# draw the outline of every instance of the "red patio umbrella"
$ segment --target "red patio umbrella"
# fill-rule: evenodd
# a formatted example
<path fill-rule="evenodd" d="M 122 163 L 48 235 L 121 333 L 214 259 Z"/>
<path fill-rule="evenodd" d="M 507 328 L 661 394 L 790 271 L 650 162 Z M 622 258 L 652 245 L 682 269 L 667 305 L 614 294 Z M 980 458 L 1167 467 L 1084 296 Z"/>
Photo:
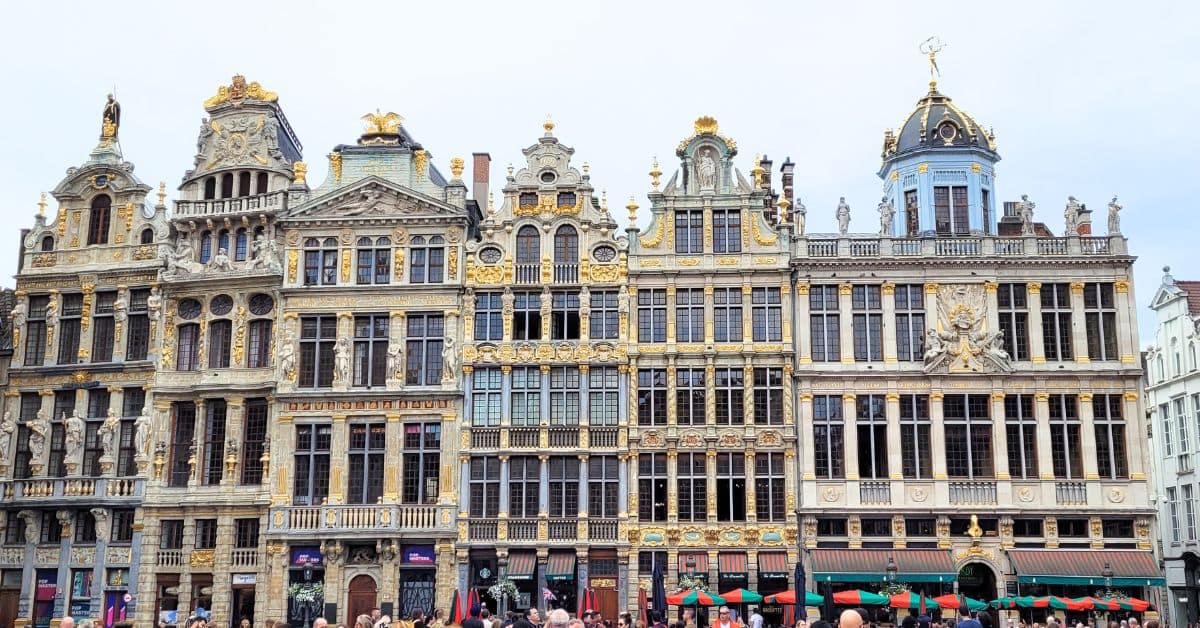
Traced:
<path fill-rule="evenodd" d="M 762 602 L 763 596 L 753 591 L 740 588 L 729 591 L 720 593 L 719 596 L 724 599 L 729 603 L 733 603 L 737 604 L 744 603 L 757 603 Z"/>
<path fill-rule="evenodd" d="M 667 596 L 667 600 L 668 604 L 678 606 L 718 606 L 723 605 L 727 602 L 722 597 L 692 589 L 694 590 L 686 590 Z"/>
<path fill-rule="evenodd" d="M 462 599 L 458 590 L 455 590 L 451 601 L 449 623 L 451 625 L 460 625 L 466 619 L 466 615 Z"/>
<path fill-rule="evenodd" d="M 639 587 L 638 594 L 638 614 L 637 618 L 641 620 L 646 621 L 647 625 L 650 625 L 649 619 L 648 596 L 646 589 Z"/>
<path fill-rule="evenodd" d="M 834 603 L 839 605 L 860 606 L 881 606 L 889 604 L 889 599 L 885 596 L 862 590 L 845 591 L 837 592 L 832 595 L 832 599 Z"/>
<path fill-rule="evenodd" d="M 941 605 L 935 600 L 927 598 L 923 598 L 919 594 L 911 592 L 906 592 L 893 595 L 888 598 L 888 604 L 891 608 L 906 609 L 916 609 L 924 606 L 927 608 L 937 608 Z"/>

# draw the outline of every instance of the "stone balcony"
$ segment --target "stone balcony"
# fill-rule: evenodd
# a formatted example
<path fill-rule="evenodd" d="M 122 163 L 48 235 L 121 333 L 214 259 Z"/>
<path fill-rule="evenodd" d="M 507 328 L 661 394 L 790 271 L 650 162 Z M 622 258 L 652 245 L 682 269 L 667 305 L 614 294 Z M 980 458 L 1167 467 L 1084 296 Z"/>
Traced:
<path fill-rule="evenodd" d="M 566 450 L 614 450 L 625 446 L 622 436 L 623 428 L 615 426 L 607 427 L 565 426 L 511 426 L 487 428 L 475 427 L 463 430 L 464 435 L 464 446 L 469 444 L 471 451 L 489 450 L 528 451 L 543 449 Z"/>
<path fill-rule="evenodd" d="M 0 494 L 6 502 L 20 501 L 20 505 L 39 506 L 70 506 L 101 505 L 127 506 L 142 501 L 145 491 L 145 480 L 141 478 L 38 478 L 0 481 Z"/>
<path fill-rule="evenodd" d="M 619 534 L 621 525 L 617 518 L 535 518 L 471 519 L 466 521 L 468 541 L 477 542 L 507 541 L 511 543 L 560 543 L 573 544 L 577 542 L 602 542 L 617 543 L 623 540 Z"/>
<path fill-rule="evenodd" d="M 978 236 L 962 237 L 886 238 L 875 236 L 814 236 L 800 238 L 794 252 L 795 258 L 889 258 L 922 257 L 956 258 L 963 257 L 1043 257 L 1054 258 L 1084 256 L 1127 256 L 1125 238 L 1118 236 L 1020 237 Z"/>
<path fill-rule="evenodd" d="M 1124 510 L 1144 497 L 1148 500 L 1148 487 L 1145 479 L 1092 480 L 1014 479 L 965 480 L 947 479 L 854 479 L 806 479 L 801 482 L 804 503 L 825 508 L 913 509 L 941 505 L 969 508 L 1013 508 L 1037 510 L 1063 508 Z"/>
<path fill-rule="evenodd" d="M 269 193 L 237 198 L 213 200 L 198 200 L 192 201 L 182 200 L 176 201 L 175 210 L 172 217 L 174 220 L 203 219 L 211 218 L 282 211 L 287 209 L 287 191 L 277 191 Z"/>
<path fill-rule="evenodd" d="M 437 533 L 448 533 L 452 528 L 451 520 L 453 505 L 412 505 L 377 504 L 365 505 L 276 506 L 271 508 L 267 534 L 313 537 L 364 537 L 373 538 L 385 533 L 425 535 Z"/>

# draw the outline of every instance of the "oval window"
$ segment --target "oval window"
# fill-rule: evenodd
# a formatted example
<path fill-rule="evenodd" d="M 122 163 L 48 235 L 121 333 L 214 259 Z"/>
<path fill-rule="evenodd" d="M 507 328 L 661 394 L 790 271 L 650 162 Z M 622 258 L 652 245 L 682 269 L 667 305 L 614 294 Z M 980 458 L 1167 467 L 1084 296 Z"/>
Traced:
<path fill-rule="evenodd" d="M 210 309 L 213 314 L 220 316 L 228 314 L 233 309 L 233 299 L 228 295 L 218 295 L 211 300 Z"/>
<path fill-rule="evenodd" d="M 252 295 L 249 301 L 249 309 L 251 313 L 257 316 L 265 315 L 269 313 L 273 310 L 274 302 L 272 297 L 266 294 L 260 294 Z"/>
<path fill-rule="evenodd" d="M 488 264 L 496 264 L 501 260 L 502 254 L 499 248 L 493 247 L 488 247 L 481 250 L 478 255 L 481 262 Z"/>
<path fill-rule="evenodd" d="M 610 246 L 599 246 L 593 250 L 593 255 L 596 260 L 600 262 L 612 262 L 616 257 L 616 250 Z"/>
<path fill-rule="evenodd" d="M 199 317 L 202 307 L 201 303 L 196 299 L 188 298 L 180 301 L 178 307 L 178 311 L 180 318 L 187 320 L 191 320 Z"/>

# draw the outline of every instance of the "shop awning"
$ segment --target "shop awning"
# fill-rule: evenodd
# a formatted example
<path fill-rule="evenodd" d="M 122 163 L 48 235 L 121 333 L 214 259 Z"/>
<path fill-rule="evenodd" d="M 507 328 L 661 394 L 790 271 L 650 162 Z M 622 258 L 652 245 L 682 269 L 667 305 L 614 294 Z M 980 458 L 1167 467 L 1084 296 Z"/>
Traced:
<path fill-rule="evenodd" d="M 1106 583 L 1103 575 L 1106 563 L 1113 573 L 1112 584 L 1118 586 L 1165 586 L 1165 580 L 1150 551 L 1128 550 L 1008 550 L 1020 583 L 1067 584 L 1102 586 Z"/>
<path fill-rule="evenodd" d="M 818 549 L 812 551 L 814 580 L 821 582 L 883 582 L 890 557 L 897 565 L 896 580 L 902 582 L 953 582 L 957 575 L 949 550 L 889 549 Z"/>
<path fill-rule="evenodd" d="M 679 563 L 679 573 L 684 574 L 689 574 L 707 575 L 708 571 L 708 554 L 705 552 L 680 552 L 678 557 Z M 694 559 L 694 564 L 690 569 L 687 564 L 689 555 Z"/>
<path fill-rule="evenodd" d="M 758 573 L 759 577 L 788 577 L 789 573 L 787 562 L 787 556 L 786 552 L 759 552 L 758 557 Z"/>
<path fill-rule="evenodd" d="M 573 552 L 556 552 L 549 555 L 547 563 L 545 576 L 547 580 L 570 580 L 574 579 L 576 554 Z"/>
<path fill-rule="evenodd" d="M 744 576 L 748 574 L 746 553 L 737 552 L 723 552 L 718 555 L 718 574 L 726 576 Z"/>
<path fill-rule="evenodd" d="M 529 580 L 533 578 L 536 562 L 536 556 L 535 552 L 522 552 L 514 551 L 509 554 L 507 573 L 507 578 L 514 580 Z"/>

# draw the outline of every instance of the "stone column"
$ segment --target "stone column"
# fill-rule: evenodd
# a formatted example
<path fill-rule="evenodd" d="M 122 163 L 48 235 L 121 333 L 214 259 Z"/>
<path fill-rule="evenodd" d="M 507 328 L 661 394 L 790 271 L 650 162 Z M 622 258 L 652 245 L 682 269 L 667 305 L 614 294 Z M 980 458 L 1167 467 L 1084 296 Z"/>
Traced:
<path fill-rule="evenodd" d="M 845 458 L 845 476 L 847 480 L 859 480 L 859 464 L 857 447 L 856 410 L 856 395 L 852 393 L 845 393 L 842 398 L 843 402 L 842 406 L 844 425 L 844 435 L 843 439 Z M 848 487 L 847 494 L 858 492 Z"/>
<path fill-rule="evenodd" d="M 1136 340 L 1136 316 L 1132 316 L 1135 307 L 1130 294 L 1130 282 L 1122 280 L 1114 281 L 1114 304 L 1116 308 L 1118 352 L 1122 363 L 1137 363 L 1136 355 L 1138 350 Z"/>
<path fill-rule="evenodd" d="M 124 311 L 114 310 L 114 320 L 113 343 L 112 361 L 115 363 L 120 363 L 125 361 L 125 357 L 127 344 L 125 341 L 125 334 L 127 330 L 129 295 L 129 289 L 127 285 L 117 285 L 118 292 L 116 303 L 124 303 L 125 307 Z M 121 316 L 126 316 L 125 320 L 120 319 Z"/>
<path fill-rule="evenodd" d="M 1139 413 L 1138 392 L 1134 391 L 1129 391 L 1124 394 L 1124 403 L 1123 414 L 1126 424 L 1126 447 L 1131 480 L 1145 480 L 1147 476 L 1143 449 L 1145 438 L 1144 423 Z"/>
<path fill-rule="evenodd" d="M 52 309 L 58 313 L 53 319 L 48 319 L 46 323 L 47 335 L 43 364 L 48 366 L 57 364 L 57 354 L 58 342 L 61 336 L 57 319 L 61 314 L 62 308 L 62 297 L 57 289 L 51 289 L 49 292 L 48 309 Z"/>
<path fill-rule="evenodd" d="M 337 364 L 337 356 L 343 341 L 347 342 L 350 351 L 348 358 L 352 362 L 353 342 L 353 324 L 354 320 L 353 312 L 337 312 L 337 330 L 334 354 L 335 354 L 333 380 L 333 391 L 345 391 L 351 386 L 353 374 L 353 368 L 348 368 L 345 374 L 341 373 Z"/>
<path fill-rule="evenodd" d="M 207 401 L 203 398 L 197 398 L 195 402 L 195 425 L 193 441 L 189 455 L 189 475 L 188 486 L 193 489 L 201 484 L 200 477 L 203 472 L 203 440 L 207 425 Z"/>
<path fill-rule="evenodd" d="M 510 456 L 506 455 L 499 455 L 500 469 L 500 484 L 499 507 L 499 518 L 503 520 L 507 518 L 511 507 L 509 489 L 511 478 Z M 464 497 L 470 493 L 463 493 Z"/>
<path fill-rule="evenodd" d="M 103 450 L 100 459 L 102 475 L 107 476 L 115 475 L 117 462 L 119 455 L 120 433 L 120 428 L 118 423 L 118 431 L 114 438 L 115 449 L 110 456 Z M 108 386 L 106 389 L 109 394 L 109 403 L 108 412 L 112 412 L 118 417 L 122 417 L 123 413 L 123 407 L 124 389 L 119 386 Z"/>
<path fill-rule="evenodd" d="M 815 445 L 813 437 L 814 432 L 813 409 L 813 394 L 805 392 L 800 394 L 800 417 L 799 436 L 804 448 L 801 458 L 802 471 L 801 478 L 805 480 L 815 480 Z"/>
<path fill-rule="evenodd" d="M 1070 297 L 1072 316 L 1072 341 L 1075 363 L 1090 363 L 1089 357 L 1085 319 L 1084 292 L 1085 284 L 1081 282 L 1070 282 Z"/>
<path fill-rule="evenodd" d="M 293 460 L 290 454 L 295 448 L 295 430 L 293 426 L 293 415 L 287 414 L 278 414 L 276 420 L 279 426 L 272 431 L 270 459 L 270 475 L 267 482 L 272 482 L 274 487 L 271 500 L 272 505 L 291 505 L 292 484 L 289 477 Z"/>
<path fill-rule="evenodd" d="M 937 283 L 925 283 L 923 287 L 924 291 L 924 295 L 925 323 L 926 329 L 937 329 L 940 321 L 937 302 L 937 294 L 939 286 Z"/>
<path fill-rule="evenodd" d="M 619 485 L 618 496 L 618 517 L 632 517 L 633 513 L 629 513 L 629 502 L 628 498 L 631 491 L 629 479 L 629 468 L 630 460 L 635 460 L 635 458 L 626 454 L 618 454 L 618 481 Z"/>
<path fill-rule="evenodd" d="M 1042 364 L 1046 362 L 1043 338 L 1041 303 L 1040 291 L 1042 283 L 1034 282 L 1026 283 L 1028 319 L 1028 332 L 1030 347 L 1031 362 L 1035 364 Z"/>
<path fill-rule="evenodd" d="M 853 287 L 850 283 L 839 284 L 839 307 L 840 347 L 841 364 L 851 364 L 855 363 L 854 351 L 853 312 L 852 292 Z"/>
<path fill-rule="evenodd" d="M 678 419 L 677 412 L 678 408 L 675 402 L 677 398 L 677 372 L 674 356 L 667 356 L 668 363 L 666 369 L 666 397 L 668 401 L 666 405 L 667 419 L 667 426 L 673 426 L 677 425 Z"/>
<path fill-rule="evenodd" d="M 348 450 L 348 437 L 347 414 L 333 414 L 332 418 L 330 451 L 341 453 L 331 455 L 331 460 L 328 503 L 332 505 L 345 504 L 347 487 L 345 452 Z"/>
<path fill-rule="evenodd" d="M 588 466 L 589 458 L 588 454 L 580 454 L 578 458 L 580 467 L 578 486 L 579 496 L 577 526 L 577 542 L 586 543 L 588 538 L 588 490 L 589 471 Z M 586 572 L 581 565 L 579 580 L 586 583 Z M 586 559 L 586 550 L 584 550 L 582 558 Z"/>
<path fill-rule="evenodd" d="M 13 351 L 11 367 L 17 367 L 24 366 L 25 352 L 25 346 L 23 342 L 26 338 L 25 333 L 28 326 L 18 321 L 13 321 L 11 334 Z M 23 306 L 27 318 L 29 311 L 29 301 L 27 291 L 20 289 L 14 292 L 15 298 L 14 307 Z M 0 311 L 0 320 L 11 320 L 11 311 Z M 0 408 L 1 413 L 4 408 Z"/>
<path fill-rule="evenodd" d="M 930 404 L 932 464 L 933 476 L 934 480 L 944 480 L 948 479 L 945 455 L 944 414 L 943 401 L 943 393 L 939 391 L 932 391 L 929 396 Z"/>
<path fill-rule="evenodd" d="M 795 293 L 796 336 L 798 349 L 798 359 L 800 364 L 812 364 L 810 304 L 809 298 L 810 286 L 806 283 L 797 283 Z"/>
<path fill-rule="evenodd" d="M 717 451 L 709 448 L 706 452 L 706 485 L 715 489 L 716 485 L 716 461 Z M 706 509 L 707 521 L 711 523 L 717 521 L 717 511 L 716 494 L 715 490 L 708 493 Z M 669 478 L 668 482 L 671 483 Z"/>
<path fill-rule="evenodd" d="M 793 322 L 792 315 L 794 308 L 790 279 L 785 278 L 780 285 L 781 299 L 781 333 L 782 343 L 785 351 L 793 348 Z"/>
<path fill-rule="evenodd" d="M 667 481 L 668 521 L 673 523 L 678 521 L 678 502 L 677 485 L 678 481 L 677 466 L 677 462 L 678 450 L 671 449 L 666 452 L 667 460 Z M 712 483 L 708 486 L 714 486 Z"/>
<path fill-rule="evenodd" d="M 886 281 L 881 287 L 882 315 L 882 346 L 884 362 L 890 364 L 898 363 L 896 326 L 895 319 L 895 283 Z"/>
<path fill-rule="evenodd" d="M 52 428 L 46 435 L 44 451 L 41 456 L 34 456 L 31 451 L 29 466 L 31 477 L 42 477 L 48 470 L 48 466 L 52 436 Z M 41 404 L 38 415 L 53 418 L 54 391 L 50 389 L 44 389 L 39 392 Z M 16 441 L 16 432 L 14 432 L 14 448 Z"/>
<path fill-rule="evenodd" d="M 538 458 L 540 462 L 539 469 L 539 518 L 544 519 L 548 518 L 549 490 L 549 469 L 548 462 L 549 456 L 545 454 L 540 454 Z"/>
<path fill-rule="evenodd" d="M 666 340 L 668 344 L 674 344 L 676 341 L 676 319 L 675 315 L 677 290 L 673 280 L 669 280 L 666 290 L 667 303 L 666 330 L 667 331 Z"/>
<path fill-rule="evenodd" d="M 749 426 L 755 424 L 754 407 L 754 389 L 753 385 L 754 369 L 749 358 L 745 358 L 743 369 L 744 386 L 743 391 L 743 424 Z"/>
<path fill-rule="evenodd" d="M 1093 397 L 1092 392 L 1081 392 L 1078 396 L 1078 412 L 1081 424 L 1080 438 L 1081 444 L 1082 467 L 1085 480 L 1099 480 L 1094 418 Z"/>
<path fill-rule="evenodd" d="M 752 306 L 751 307 L 753 287 L 749 282 L 744 282 L 741 287 L 742 291 L 742 323 L 743 327 L 742 332 L 743 342 L 750 345 L 753 341 Z"/>
<path fill-rule="evenodd" d="M 221 485 L 230 486 L 237 484 L 239 480 L 238 469 L 242 466 L 249 464 L 255 464 L 259 462 L 245 459 L 243 432 L 245 412 L 245 400 L 241 397 L 228 397 L 227 402 L 226 433 L 227 443 L 225 447 L 225 472 L 222 477 Z M 230 449 L 230 444 L 237 444 L 238 451 L 236 453 Z"/>
<path fill-rule="evenodd" d="M 551 366 L 543 363 L 540 367 L 540 414 L 542 423 L 548 423 L 551 416 L 550 387 L 550 380 Z"/>
<path fill-rule="evenodd" d="M 757 521 L 756 505 L 755 464 L 756 451 L 752 449 L 747 449 L 744 454 L 745 460 L 745 475 L 746 479 L 745 498 L 746 519 L 747 523 L 752 523 Z"/>
<path fill-rule="evenodd" d="M 886 394 L 886 413 L 887 429 L 886 433 L 888 444 L 888 457 L 889 479 L 894 480 L 903 480 L 903 459 L 902 450 L 907 444 L 902 442 L 900 419 L 900 394 L 892 392 Z"/>
<path fill-rule="evenodd" d="M 1007 450 L 1007 439 L 1005 402 L 1005 394 L 1001 389 L 991 393 L 991 415 L 993 419 L 993 446 L 994 472 L 997 480 L 1007 480 L 1011 479 Z"/>
<path fill-rule="evenodd" d="M 587 439 L 590 435 L 587 428 L 590 424 L 590 364 L 579 364 L 580 381 L 579 418 L 580 435 L 581 439 L 580 443 L 581 447 L 587 449 L 589 442 Z"/>
<path fill-rule="evenodd" d="M 396 390 L 403 387 L 405 377 L 406 325 L 406 311 L 391 311 L 389 323 L 389 356 L 392 350 L 398 348 L 399 352 L 395 365 L 389 365 L 389 372 L 386 374 L 385 385 L 388 390 Z M 470 385 L 470 377 L 464 377 L 464 389 Z M 395 366 L 394 371 L 390 366 Z"/>
<path fill-rule="evenodd" d="M 1035 396 L 1034 411 L 1037 427 L 1037 441 L 1039 445 L 1037 454 L 1040 480 L 1054 480 L 1052 451 L 1049 445 L 1051 441 L 1051 430 L 1049 420 L 1049 394 L 1044 392 L 1037 392 Z"/>
<path fill-rule="evenodd" d="M 212 571 L 212 599 L 213 623 L 220 625 L 230 625 L 233 620 L 229 617 L 231 601 L 232 575 L 233 568 L 231 564 L 231 559 L 235 536 L 235 528 L 232 515 L 221 515 L 217 520 L 216 546 L 214 551 L 215 559 Z"/>
<path fill-rule="evenodd" d="M 785 518 L 790 527 L 794 527 L 797 516 L 797 494 L 799 490 L 795 461 L 795 448 L 789 447 L 784 450 L 785 499 Z"/>
<path fill-rule="evenodd" d="M 459 519 L 466 519 L 469 515 L 469 498 L 470 456 L 465 453 L 459 454 L 459 465 L 460 469 L 459 478 L 459 492 L 460 498 L 458 503 L 459 509 Z"/>
<path fill-rule="evenodd" d="M 82 284 L 82 308 L 80 318 L 80 325 L 79 348 L 77 354 L 78 362 L 90 362 L 93 337 L 92 317 L 95 300 L 94 292 L 95 288 L 94 284 L 86 284 Z"/>
<path fill-rule="evenodd" d="M 386 413 L 385 440 L 385 460 L 395 461 L 394 464 L 385 465 L 382 496 L 384 504 L 399 503 L 399 488 L 401 480 L 402 456 L 401 452 L 404 436 L 400 413 L 396 412 Z M 440 478 L 439 487 L 449 486 L 449 478 Z M 452 437 L 445 441 L 451 443 L 456 442 Z M 443 423 L 443 427 L 453 427 L 453 423 L 448 426 Z M 443 488 L 439 493 L 445 492 Z"/>

